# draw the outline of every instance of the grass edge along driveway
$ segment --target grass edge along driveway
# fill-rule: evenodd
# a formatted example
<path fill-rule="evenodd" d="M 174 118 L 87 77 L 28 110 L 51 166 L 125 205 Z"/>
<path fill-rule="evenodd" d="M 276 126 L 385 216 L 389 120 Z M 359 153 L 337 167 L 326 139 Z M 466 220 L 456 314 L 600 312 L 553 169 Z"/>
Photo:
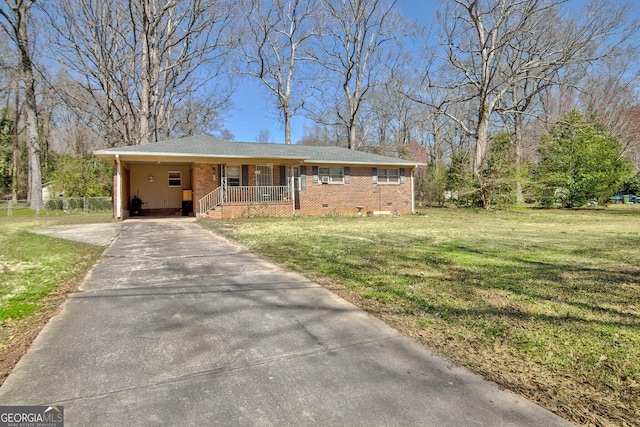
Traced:
<path fill-rule="evenodd" d="M 429 210 L 417 215 L 388 218 L 346 217 L 275 219 L 258 218 L 228 221 L 203 220 L 199 223 L 231 238 L 289 268 L 299 271 L 459 364 L 469 368 L 580 425 L 640 425 L 640 231 L 640 206 L 594 210 L 564 211 L 531 210 L 495 213 L 440 209 Z"/>
<path fill-rule="evenodd" d="M 41 329 L 54 314 L 65 299 L 67 294 L 74 291 L 82 279 L 103 253 L 105 248 L 31 233 L 33 229 L 54 225 L 101 222 L 109 222 L 110 215 L 95 215 L 72 216 L 0 218 L 0 386 L 12 369 L 26 351 Z"/>

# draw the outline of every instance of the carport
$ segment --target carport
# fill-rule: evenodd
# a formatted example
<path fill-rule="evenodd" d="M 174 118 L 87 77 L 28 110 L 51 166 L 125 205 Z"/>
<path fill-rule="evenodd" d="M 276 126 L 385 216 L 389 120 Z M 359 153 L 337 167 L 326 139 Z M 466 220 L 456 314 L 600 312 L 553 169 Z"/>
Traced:
<path fill-rule="evenodd" d="M 137 160 L 123 160 L 120 155 L 116 155 L 116 161 L 114 179 L 115 210 L 117 214 L 117 219 L 123 219 L 129 216 L 173 216 L 188 215 L 193 212 L 192 203 L 192 162 L 179 162 L 172 159 L 160 160 L 153 162 Z M 139 198 L 141 205 L 139 210 L 133 202 L 135 198 Z M 184 213 L 183 208 L 189 209 Z"/>

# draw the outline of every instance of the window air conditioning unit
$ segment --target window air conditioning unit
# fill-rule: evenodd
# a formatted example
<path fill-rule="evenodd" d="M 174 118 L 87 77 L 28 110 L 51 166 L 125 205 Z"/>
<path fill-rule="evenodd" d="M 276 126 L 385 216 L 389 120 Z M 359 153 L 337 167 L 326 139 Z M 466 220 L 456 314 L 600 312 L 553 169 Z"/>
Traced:
<path fill-rule="evenodd" d="M 324 184 L 328 184 L 330 181 L 330 177 L 326 176 L 322 176 L 324 177 L 321 177 L 321 182 Z"/>

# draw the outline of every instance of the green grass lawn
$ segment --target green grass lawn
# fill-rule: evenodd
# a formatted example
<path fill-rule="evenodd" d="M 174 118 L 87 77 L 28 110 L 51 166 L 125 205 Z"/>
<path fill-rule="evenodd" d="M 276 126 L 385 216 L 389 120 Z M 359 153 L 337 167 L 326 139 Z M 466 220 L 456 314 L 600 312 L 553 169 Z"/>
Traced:
<path fill-rule="evenodd" d="M 45 217 L 22 217 L 0 218 L 0 383 L 28 346 L 37 333 L 38 328 L 46 322 L 64 300 L 66 293 L 72 291 L 82 278 L 103 252 L 105 248 L 55 238 L 32 233 L 33 229 L 52 225 L 103 222 L 111 221 L 111 214 Z"/>
<path fill-rule="evenodd" d="M 419 215 L 387 218 L 345 217 L 205 221 L 201 223 L 285 265 L 323 283 L 330 282 L 337 292 L 406 333 L 446 356 L 582 425 L 640 425 L 640 206 L 614 206 L 607 209 L 571 211 L 532 210 L 494 213 L 451 209 L 428 210 Z"/>
<path fill-rule="evenodd" d="M 57 224 L 65 224 L 101 220 L 107 215 L 100 216 L 32 217 L 4 218 L 0 220 L 0 326 L 8 319 L 15 320 L 30 316 L 37 311 L 43 309 L 43 300 L 61 284 L 82 274 L 98 259 L 104 248 L 31 233 L 30 229 Z"/>

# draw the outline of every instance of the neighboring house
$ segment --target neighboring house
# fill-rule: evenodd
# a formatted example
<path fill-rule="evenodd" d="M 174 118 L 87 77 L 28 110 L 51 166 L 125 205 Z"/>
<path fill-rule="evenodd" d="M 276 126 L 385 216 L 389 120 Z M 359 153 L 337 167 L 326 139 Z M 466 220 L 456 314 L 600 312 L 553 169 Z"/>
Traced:
<path fill-rule="evenodd" d="M 141 215 L 190 215 L 226 218 L 255 216 L 340 215 L 403 213 L 414 213 L 414 170 L 424 163 L 383 156 L 336 147 L 231 142 L 208 136 L 195 136 L 135 146 L 120 147 L 95 151 L 97 157 L 114 165 L 114 218 L 121 220 L 129 216 L 132 210 L 131 202 L 136 196 L 142 203 Z"/>
<path fill-rule="evenodd" d="M 47 182 L 42 184 L 42 201 L 45 202 L 49 201 L 51 199 L 64 197 L 64 192 L 60 192 L 56 191 L 53 185 L 53 182 Z"/>

